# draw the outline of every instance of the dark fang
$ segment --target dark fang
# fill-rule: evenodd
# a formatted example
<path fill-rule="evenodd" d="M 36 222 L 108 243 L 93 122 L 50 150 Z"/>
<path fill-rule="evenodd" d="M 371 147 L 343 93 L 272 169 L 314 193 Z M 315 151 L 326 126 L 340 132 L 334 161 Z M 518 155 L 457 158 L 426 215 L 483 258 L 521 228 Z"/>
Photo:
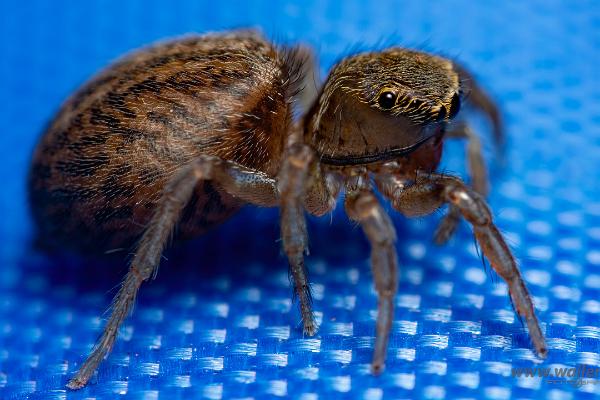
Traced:
<path fill-rule="evenodd" d="M 396 94 L 392 92 L 387 91 L 382 93 L 381 93 L 378 100 L 378 103 L 381 108 L 385 110 L 389 110 L 390 109 L 395 105 L 396 101 Z"/>

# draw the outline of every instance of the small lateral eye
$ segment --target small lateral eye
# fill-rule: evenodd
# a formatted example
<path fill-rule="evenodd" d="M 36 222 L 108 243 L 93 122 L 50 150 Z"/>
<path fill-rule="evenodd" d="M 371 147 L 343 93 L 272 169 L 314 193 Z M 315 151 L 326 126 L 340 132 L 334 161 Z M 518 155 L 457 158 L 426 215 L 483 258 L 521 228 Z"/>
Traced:
<path fill-rule="evenodd" d="M 451 99 L 450 109 L 448 115 L 450 119 L 454 118 L 459 111 L 461 105 L 459 96 L 456 92 Z"/>
<path fill-rule="evenodd" d="M 385 91 L 381 92 L 378 99 L 378 103 L 379 105 L 382 109 L 387 110 L 391 109 L 395 105 L 397 96 L 394 92 L 390 91 Z"/>
<path fill-rule="evenodd" d="M 437 119 L 437 121 L 442 121 L 445 117 L 447 113 L 446 107 L 445 106 L 441 106 L 438 112 Z"/>

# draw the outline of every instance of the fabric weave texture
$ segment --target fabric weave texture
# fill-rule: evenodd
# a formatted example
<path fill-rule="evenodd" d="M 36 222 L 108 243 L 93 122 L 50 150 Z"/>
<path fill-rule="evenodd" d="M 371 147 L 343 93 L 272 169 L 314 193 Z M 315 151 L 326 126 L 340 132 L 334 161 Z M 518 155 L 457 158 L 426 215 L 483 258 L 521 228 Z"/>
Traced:
<path fill-rule="evenodd" d="M 374 2 L 316 0 L 278 2 L 136 1 L 77 2 L 33 0 L 0 2 L 0 182 L 0 399 L 168 399 L 295 398 L 299 399 L 480 398 L 596 398 L 600 393 L 600 382 L 581 385 L 552 383 L 543 378 L 513 378 L 511 368 L 538 366 L 561 367 L 600 366 L 600 86 L 597 69 L 600 64 L 600 4 L 594 1 L 412 1 Z M 548 340 L 549 354 L 544 363 L 534 355 L 527 333 L 511 307 L 505 284 L 482 262 L 469 227 L 464 222 L 448 245 L 439 248 L 430 240 L 442 213 L 411 221 L 391 212 L 397 231 L 401 274 L 386 371 L 376 378 L 369 373 L 377 305 L 369 264 L 369 248 L 359 228 L 347 220 L 341 207 L 330 217 L 308 219 L 311 251 L 307 262 L 320 329 L 316 337 L 303 337 L 279 240 L 278 211 L 249 207 L 216 230 L 196 240 L 176 245 L 166 253 L 156 280 L 145 284 L 112 352 L 88 386 L 76 392 L 66 390 L 65 384 L 82 362 L 101 331 L 107 307 L 127 267 L 127 253 L 112 263 L 65 255 L 47 255 L 30 249 L 33 227 L 27 212 L 25 178 L 33 146 L 60 103 L 84 81 L 121 54 L 157 40 L 192 32 L 216 31 L 240 27 L 258 27 L 278 42 L 302 42 L 316 48 L 323 77 L 337 59 L 354 51 L 397 45 L 414 47 L 456 58 L 466 65 L 498 102 L 506 119 L 508 142 L 504 164 L 495 158 L 488 124 L 479 116 L 463 112 L 483 138 L 492 184 L 489 200 L 497 223 L 515 251 Z M 448 141 L 441 170 L 466 177 L 464 143 Z"/>

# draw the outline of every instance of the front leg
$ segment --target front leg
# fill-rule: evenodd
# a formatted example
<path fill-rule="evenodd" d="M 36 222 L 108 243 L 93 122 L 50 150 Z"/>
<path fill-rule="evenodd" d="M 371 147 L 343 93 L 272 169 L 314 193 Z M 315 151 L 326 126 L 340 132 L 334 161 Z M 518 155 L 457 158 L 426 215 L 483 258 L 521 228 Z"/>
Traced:
<path fill-rule="evenodd" d="M 283 247 L 289 261 L 290 271 L 294 284 L 294 291 L 299 300 L 300 309 L 304 333 L 310 336 L 314 335 L 317 329 L 312 308 L 312 298 L 304 264 L 304 254 L 307 250 L 307 242 L 306 223 L 304 213 L 305 208 L 314 215 L 322 215 L 334 208 L 337 194 L 339 189 L 334 180 L 324 176 L 315 158 L 314 151 L 305 145 L 297 143 L 289 146 L 280 171 L 278 175 L 278 185 L 281 198 L 281 234 L 283 242 Z"/>
<path fill-rule="evenodd" d="M 496 146 L 496 151 L 499 159 L 503 159 L 504 148 L 506 140 L 502 118 L 499 108 L 489 95 L 483 89 L 477 82 L 474 76 L 464 67 L 458 63 L 453 63 L 454 68 L 458 73 L 462 84 L 466 87 L 469 103 L 475 108 L 484 114 L 491 121 L 493 135 Z"/>
<path fill-rule="evenodd" d="M 476 192 L 486 197 L 489 190 L 489 185 L 484 158 L 483 158 L 481 142 L 479 138 L 473 131 L 467 123 L 461 123 L 452 126 L 444 135 L 448 138 L 459 138 L 467 140 L 467 157 L 468 171 L 471 178 L 471 185 Z M 446 215 L 441 222 L 434 235 L 434 239 L 437 244 L 442 244 L 448 241 L 456 229 L 460 220 L 460 212 L 455 206 L 450 206 Z"/>
<path fill-rule="evenodd" d="M 489 191 L 489 181 L 487 175 L 485 161 L 483 155 L 481 141 L 478 136 L 467 123 L 459 123 L 450 127 L 445 134 L 445 137 L 455 139 L 467 139 L 467 162 L 468 170 L 471 180 L 471 185 L 476 192 L 484 196 L 487 196 Z"/>
<path fill-rule="evenodd" d="M 469 103 L 476 109 L 483 113 L 491 121 L 496 149 L 496 155 L 502 163 L 504 159 L 505 131 L 499 108 L 486 92 L 480 86 L 472 75 L 466 68 L 455 62 L 454 69 L 458 72 L 461 82 L 467 92 Z M 449 138 L 467 138 L 467 154 L 468 168 L 472 185 L 476 192 L 485 196 L 489 193 L 489 186 L 479 138 L 465 122 L 459 124 L 451 125 L 445 136 Z M 451 237 L 460 221 L 460 211 L 450 204 L 448 212 L 440 224 L 434 235 L 434 239 L 437 244 L 443 244 Z"/>
<path fill-rule="evenodd" d="M 475 236 L 484 254 L 490 262 L 495 271 L 506 281 L 512 301 L 518 314 L 525 318 L 532 341 L 540 358 L 547 355 L 547 346 L 537 318 L 534 311 L 534 307 L 530 296 L 514 258 L 505 241 L 492 220 L 491 212 L 482 197 L 464 184 L 461 180 L 455 177 L 436 174 L 430 174 L 418 173 L 416 182 L 403 188 L 394 191 L 388 190 L 388 196 L 392 202 L 393 207 L 405 215 L 410 217 L 430 214 L 445 203 L 449 204 L 459 210 L 464 218 L 472 224 Z"/>
<path fill-rule="evenodd" d="M 378 311 L 376 329 L 376 338 L 372 366 L 373 374 L 380 374 L 384 368 L 394 309 L 393 303 L 398 284 L 398 274 L 397 257 L 395 248 L 396 234 L 392 222 L 371 191 L 364 189 L 347 191 L 345 202 L 346 211 L 350 218 L 360 223 L 372 247 L 371 258 L 371 264 L 376 288 L 378 295 Z"/>

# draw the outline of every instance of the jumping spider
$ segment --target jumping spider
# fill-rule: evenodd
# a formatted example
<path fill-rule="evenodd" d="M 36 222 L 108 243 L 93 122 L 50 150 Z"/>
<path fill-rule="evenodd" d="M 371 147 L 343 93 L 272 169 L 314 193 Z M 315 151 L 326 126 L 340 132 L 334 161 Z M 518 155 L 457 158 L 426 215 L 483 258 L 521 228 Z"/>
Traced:
<path fill-rule="evenodd" d="M 126 56 L 90 81 L 65 103 L 39 143 L 34 156 L 29 181 L 30 203 L 42 237 L 62 245 L 99 251 L 136 245 L 130 268 L 112 305 L 112 311 L 99 342 L 67 387 L 76 389 L 84 386 L 112 347 L 119 327 L 129 313 L 141 284 L 156 274 L 162 252 L 176 225 L 179 238 L 197 235 L 218 224 L 246 204 L 281 208 L 281 234 L 300 308 L 305 334 L 314 335 L 316 331 L 304 263 L 307 240 L 304 210 L 319 217 L 333 210 L 339 193 L 344 190 L 347 216 L 360 224 L 372 246 L 371 263 L 379 300 L 372 371 L 377 374 L 383 370 L 393 313 L 393 299 L 397 289 L 396 235 L 392 223 L 373 193 L 374 185 L 399 213 L 412 217 L 428 214 L 449 203 L 449 211 L 435 235 L 439 243 L 448 239 L 461 216 L 472 224 L 478 244 L 496 272 L 506 281 L 516 312 L 525 319 L 536 351 L 542 358 L 548 352 L 529 294 L 510 250 L 492 220 L 492 215 L 483 198 L 488 188 L 478 139 L 466 125 L 451 124 L 466 97 L 492 121 L 498 142 L 503 138 L 498 110 L 469 74 L 452 60 L 398 47 L 346 57 L 334 67 L 324 85 L 312 100 L 302 85 L 313 80 L 310 52 L 303 48 L 278 48 L 250 30 L 179 39 L 161 43 Z M 456 177 L 435 173 L 442 153 L 443 139 L 449 137 L 469 139 L 468 159 L 473 182 L 473 189 Z M 297 100 L 308 104 L 302 118 L 293 118 L 293 103 Z"/>

